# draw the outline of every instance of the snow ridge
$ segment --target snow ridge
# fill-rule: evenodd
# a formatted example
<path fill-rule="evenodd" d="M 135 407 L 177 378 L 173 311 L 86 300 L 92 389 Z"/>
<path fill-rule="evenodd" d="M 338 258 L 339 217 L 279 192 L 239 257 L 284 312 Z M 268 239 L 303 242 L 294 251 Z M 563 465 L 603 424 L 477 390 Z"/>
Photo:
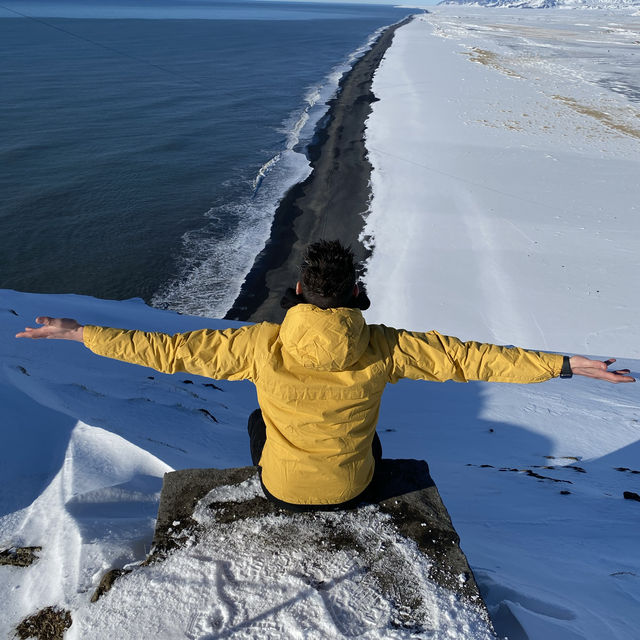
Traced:
<path fill-rule="evenodd" d="M 626 10 L 640 7 L 640 0 L 444 0 L 438 5 L 462 5 L 484 7 L 518 8 L 541 9 L 560 8 L 569 9 L 593 9 L 616 10 Z"/>

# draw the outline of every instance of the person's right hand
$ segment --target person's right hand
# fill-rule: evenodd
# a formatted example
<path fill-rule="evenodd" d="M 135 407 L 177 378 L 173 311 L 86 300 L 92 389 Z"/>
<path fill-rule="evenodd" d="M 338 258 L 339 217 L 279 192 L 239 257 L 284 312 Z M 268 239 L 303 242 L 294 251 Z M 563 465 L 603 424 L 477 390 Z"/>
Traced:
<path fill-rule="evenodd" d="M 570 358 L 570 365 L 573 374 L 607 381 L 613 383 L 618 383 L 635 382 L 635 379 L 629 375 L 630 371 L 626 369 L 611 371 L 607 368 L 616 361 L 614 357 L 604 361 L 600 361 L 587 358 L 579 355 L 575 355 Z"/>
<path fill-rule="evenodd" d="M 71 340 L 83 342 L 83 325 L 80 325 L 76 320 L 69 318 L 53 318 L 44 316 L 36 317 L 36 323 L 40 324 L 45 326 L 36 328 L 26 327 L 24 331 L 16 334 L 16 338 L 49 339 L 58 339 Z"/>

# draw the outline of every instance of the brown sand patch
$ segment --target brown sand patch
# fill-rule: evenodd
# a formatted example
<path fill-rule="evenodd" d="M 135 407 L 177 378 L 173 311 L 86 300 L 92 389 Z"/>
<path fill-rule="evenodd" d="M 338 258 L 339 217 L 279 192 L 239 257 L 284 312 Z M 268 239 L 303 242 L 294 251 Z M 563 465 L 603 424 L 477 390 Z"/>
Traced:
<path fill-rule="evenodd" d="M 531 38 L 552 39 L 563 41 L 574 39 L 578 36 L 582 38 L 589 35 L 589 32 L 584 33 L 574 30 L 560 28 L 550 25 L 546 27 L 524 25 L 518 24 L 495 24 L 488 26 L 490 30 L 509 32 L 516 36 Z"/>
<path fill-rule="evenodd" d="M 605 126 L 619 133 L 640 139 L 640 130 L 618 121 L 610 114 L 592 106 L 582 104 L 572 98 L 558 95 L 554 95 L 553 98 L 578 113 L 593 118 Z"/>
<path fill-rule="evenodd" d="M 497 53 L 487 50 L 473 47 L 470 52 L 463 52 L 463 55 L 468 56 L 470 60 L 494 69 L 510 77 L 523 79 L 523 77 L 501 63 Z"/>

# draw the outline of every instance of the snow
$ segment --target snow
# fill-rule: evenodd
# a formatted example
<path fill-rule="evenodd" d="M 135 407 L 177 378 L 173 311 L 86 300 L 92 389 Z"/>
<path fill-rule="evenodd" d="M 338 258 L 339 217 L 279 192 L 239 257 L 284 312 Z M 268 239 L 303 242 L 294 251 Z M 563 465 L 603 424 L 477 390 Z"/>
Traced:
<path fill-rule="evenodd" d="M 635 321 L 640 305 L 629 284 L 640 266 L 639 235 L 640 116 L 638 67 L 640 20 L 582 13 L 578 24 L 567 14 L 442 7 L 401 29 L 376 75 L 373 90 L 381 100 L 374 104 L 367 135 L 374 199 L 365 234 L 374 237 L 375 254 L 369 266 L 368 286 L 373 302 L 370 318 L 390 324 L 426 330 L 435 327 L 463 338 L 557 351 L 640 357 L 640 329 Z"/>
<path fill-rule="evenodd" d="M 619 357 L 617 365 L 640 372 L 637 286 L 640 185 L 638 49 L 640 22 L 632 16 L 602 12 L 526 12 L 442 7 L 399 29 L 374 80 L 375 101 L 367 132 L 374 193 L 366 233 L 375 247 L 366 278 L 372 302 L 367 321 L 540 349 Z M 138 300 L 116 302 L 69 295 L 39 295 L 0 291 L 0 547 L 42 546 L 37 563 L 27 568 L 0 566 L 0 635 L 8 638 L 21 618 L 52 604 L 71 609 L 74 622 L 66 638 L 198 638 L 340 637 L 393 638 L 385 604 L 358 575 L 358 558 L 345 552 L 325 580 L 352 575 L 323 595 L 287 571 L 273 543 L 290 524 L 272 516 L 259 527 L 250 521 L 234 524 L 143 570 L 135 568 L 149 551 L 163 473 L 176 468 L 244 466 L 250 464 L 245 419 L 257 405 L 253 386 L 182 375 L 171 376 L 97 357 L 75 342 L 17 340 L 12 337 L 39 314 L 73 317 L 84 323 L 173 332 L 236 324 L 151 309 Z M 640 627 L 640 554 L 637 543 L 640 504 L 623 498 L 623 491 L 640 492 L 640 404 L 636 385 L 611 385 L 578 377 L 535 385 L 427 383 L 404 381 L 386 390 L 378 428 L 386 456 L 427 459 L 500 634 L 515 640 L 629 640 Z M 369 510 L 369 528 L 356 529 L 356 535 L 388 541 L 439 613 L 429 637 L 465 640 L 486 637 L 472 614 L 421 578 L 428 564 L 409 543 L 396 540 L 381 515 Z M 103 573 L 113 567 L 135 569 L 94 605 L 88 602 Z M 298 531 L 288 563 L 305 575 L 304 536 L 317 535 L 310 529 Z M 216 492 L 216 501 L 242 500 L 256 494 L 258 486 L 249 484 Z M 349 515 L 333 514 L 336 526 L 354 527 Z M 196 517 L 209 518 L 201 503 Z"/>
<path fill-rule="evenodd" d="M 180 552 L 142 572 L 134 573 L 89 609 L 82 610 L 69 637 L 110 638 L 115 632 L 133 639 L 152 632 L 159 638 L 207 638 L 211 637 L 260 638 L 305 637 L 321 638 L 350 637 L 395 639 L 416 637 L 414 632 L 390 626 L 392 606 L 389 595 L 382 596 L 374 574 L 363 572 L 363 566 L 374 566 L 378 572 L 398 574 L 395 593 L 411 589 L 420 593 L 433 637 L 490 640 L 492 635 L 476 612 L 461 610 L 453 594 L 435 586 L 428 577 L 430 563 L 414 546 L 399 538 L 389 519 L 373 506 L 354 512 L 302 516 L 282 514 L 218 524 L 207 505 L 212 502 L 245 500 L 263 494 L 255 477 L 231 489 L 223 487 L 214 490 L 196 506 L 195 519 L 207 525 L 204 535 Z M 356 538 L 359 550 L 323 548 L 331 537 L 331 533 Z M 149 607 L 149 597 L 156 606 Z"/>
<path fill-rule="evenodd" d="M 250 465 L 245 419 L 257 403 L 251 384 L 215 382 L 196 376 L 171 376 L 97 357 L 78 344 L 59 341 L 17 341 L 12 336 L 43 310 L 85 322 L 171 332 L 206 327 L 218 328 L 239 323 L 184 316 L 147 307 L 140 301 L 107 301 L 77 296 L 24 294 L 5 290 L 0 293 L 2 426 L 6 444 L 1 450 L 0 549 L 17 546 L 42 546 L 37 562 L 29 568 L 0 567 L 0 598 L 4 604 L 0 634 L 8 638 L 19 621 L 39 609 L 53 605 L 70 609 L 74 623 L 64 637 L 100 639 L 154 637 L 161 639 L 229 637 L 240 638 L 299 637 L 328 638 L 358 636 L 372 640 L 414 638 L 416 633 L 392 625 L 390 596 L 382 597 L 363 568 L 375 560 L 382 571 L 398 573 L 398 589 L 416 589 L 423 600 L 433 638 L 488 640 L 490 635 L 479 613 L 427 578 L 430 564 L 413 543 L 399 537 L 386 516 L 373 507 L 355 514 L 318 514 L 311 523 L 295 516 L 265 517 L 206 529 L 207 534 L 161 562 L 135 570 L 149 552 L 163 474 L 176 468 L 227 467 Z M 367 561 L 356 551 L 308 554 L 309 541 L 327 538 L 327 525 L 344 529 L 370 549 Z M 212 521 L 206 504 L 247 500 L 261 493 L 256 477 L 242 485 L 216 488 L 196 508 L 194 517 L 201 522 Z M 112 568 L 131 568 L 135 571 L 119 579 L 117 586 L 95 603 L 89 601 L 104 573 Z M 309 585 L 309 575 L 327 585 L 322 590 Z"/>

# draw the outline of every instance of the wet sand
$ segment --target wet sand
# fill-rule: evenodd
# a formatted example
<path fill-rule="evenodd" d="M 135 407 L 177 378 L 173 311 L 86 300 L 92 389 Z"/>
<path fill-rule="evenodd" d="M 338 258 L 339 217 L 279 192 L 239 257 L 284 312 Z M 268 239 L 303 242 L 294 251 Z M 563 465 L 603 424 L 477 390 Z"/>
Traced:
<path fill-rule="evenodd" d="M 363 262 L 370 253 L 359 239 L 364 226 L 363 214 L 367 213 L 370 197 L 370 180 L 371 166 L 368 160 L 364 143 L 365 122 L 371 111 L 370 104 L 376 100 L 371 90 L 373 76 L 393 38 L 395 30 L 412 19 L 407 19 L 386 29 L 371 48 L 341 80 L 339 90 L 307 151 L 313 171 L 306 180 L 293 186 L 285 195 L 276 210 L 269 240 L 252 267 L 233 306 L 226 314 L 226 318 L 256 322 L 263 321 L 281 322 L 285 313 L 279 303 L 287 287 L 293 287 L 299 278 L 299 267 L 304 249 L 309 243 L 322 239 L 337 239 L 352 247 L 358 261 Z"/>

